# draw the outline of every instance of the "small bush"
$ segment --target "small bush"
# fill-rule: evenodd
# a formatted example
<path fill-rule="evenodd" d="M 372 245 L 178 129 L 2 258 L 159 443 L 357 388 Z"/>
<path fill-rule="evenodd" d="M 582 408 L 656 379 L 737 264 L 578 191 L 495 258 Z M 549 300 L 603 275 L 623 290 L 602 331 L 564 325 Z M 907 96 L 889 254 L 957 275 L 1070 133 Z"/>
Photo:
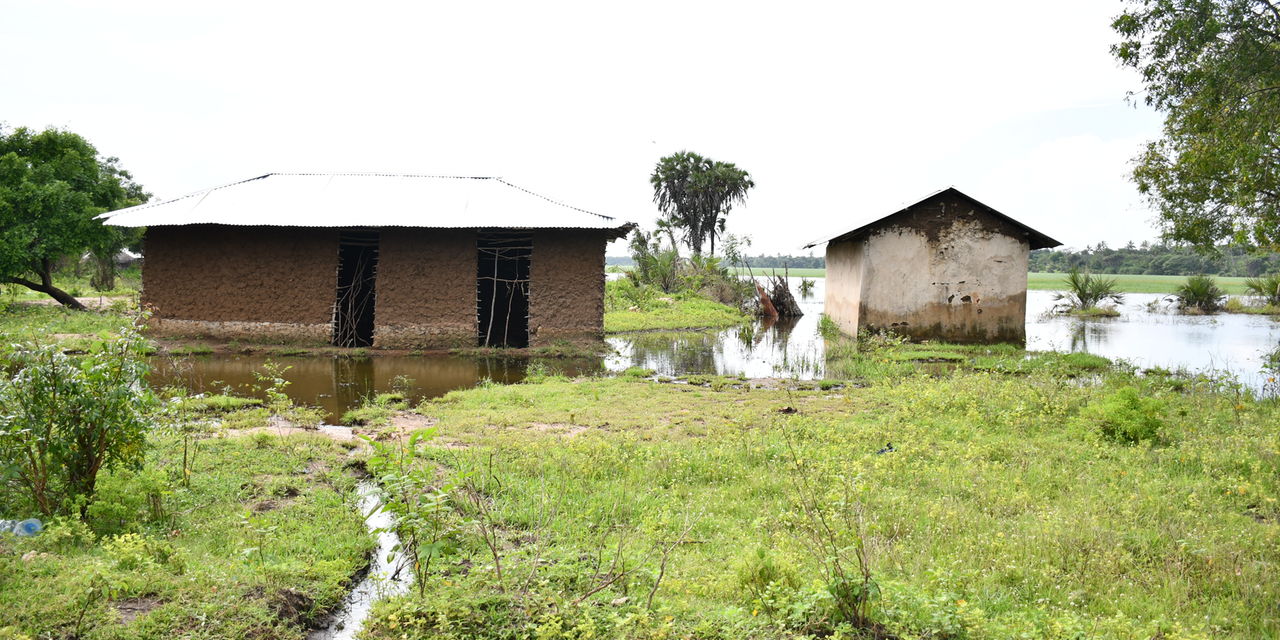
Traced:
<path fill-rule="evenodd" d="M 102 543 L 103 552 L 115 563 L 115 568 L 122 571 L 133 571 L 151 568 L 166 568 L 180 574 L 184 568 L 184 563 L 178 551 L 171 543 L 153 538 L 149 536 L 135 533 L 128 533 L 107 538 Z"/>
<path fill-rule="evenodd" d="M 794 568 L 776 558 L 763 547 L 759 547 L 740 561 L 736 573 L 738 584 L 745 591 L 750 604 L 759 604 L 770 616 L 777 612 L 777 592 L 781 590 L 795 590 L 799 584 L 799 578 Z"/>
<path fill-rule="evenodd" d="M 24 345 L 13 350 L 8 358 L 17 370 L 10 378 L 0 378 L 0 407 L 5 407 L 0 420 L 0 468 L 10 468 L 40 514 L 50 516 L 78 505 L 82 516 L 94 497 L 99 473 L 105 469 L 142 467 L 146 434 L 149 424 L 146 417 L 155 400 L 145 383 L 149 368 L 144 355 L 147 343 L 137 332 L 127 327 L 119 338 L 96 344 L 88 355 L 74 357 L 66 355 L 56 347 Z"/>
<path fill-rule="evenodd" d="M 78 518 L 58 516 L 52 519 L 45 527 L 41 534 L 36 538 L 39 548 L 43 550 L 62 553 L 77 549 L 84 548 L 96 540 L 93 532 L 86 523 Z"/>
<path fill-rule="evenodd" d="M 1080 311 L 1090 309 L 1096 309 L 1102 302 L 1110 301 L 1116 304 L 1123 304 L 1123 294 L 1117 291 L 1117 286 L 1115 278 L 1105 278 L 1072 269 L 1064 281 L 1066 288 L 1065 292 L 1055 294 L 1054 299 L 1061 302 L 1060 306 L 1069 311 Z"/>
<path fill-rule="evenodd" d="M 1257 297 L 1262 304 L 1266 306 L 1280 306 L 1280 274 L 1246 279 L 1244 283 L 1250 295 Z"/>
<path fill-rule="evenodd" d="M 1135 387 L 1123 387 L 1110 395 L 1087 406 L 1081 413 L 1081 417 L 1087 425 L 1095 429 L 1104 439 L 1124 444 L 1135 444 L 1145 441 L 1156 441 L 1164 427 L 1165 404 L 1156 398 L 1144 397 Z"/>
<path fill-rule="evenodd" d="M 1212 277 L 1204 275 L 1190 276 L 1184 284 L 1176 288 L 1172 298 L 1183 310 L 1192 309 L 1204 312 L 1212 312 L 1220 310 L 1226 297 L 1225 291 L 1220 288 Z"/>

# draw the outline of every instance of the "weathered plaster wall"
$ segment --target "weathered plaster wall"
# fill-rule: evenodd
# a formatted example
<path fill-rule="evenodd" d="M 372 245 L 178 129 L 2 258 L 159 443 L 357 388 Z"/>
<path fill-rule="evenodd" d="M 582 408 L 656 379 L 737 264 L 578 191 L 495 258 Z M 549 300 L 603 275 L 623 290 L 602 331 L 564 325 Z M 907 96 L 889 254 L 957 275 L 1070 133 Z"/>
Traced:
<path fill-rule="evenodd" d="M 561 340 L 579 344 L 603 340 L 604 281 L 604 254 L 606 242 L 603 232 L 591 230 L 540 230 L 535 232 L 531 262 L 530 307 L 530 347 L 547 346 Z"/>
<path fill-rule="evenodd" d="M 473 347 L 477 340 L 476 312 L 477 270 L 476 231 L 470 230 L 383 228 L 381 234 L 376 291 L 374 346 L 378 348 L 423 349 Z"/>
<path fill-rule="evenodd" d="M 826 281 L 824 307 L 824 313 L 838 324 L 841 330 L 850 335 L 856 335 L 858 330 L 860 300 L 863 283 L 863 243 L 855 240 L 828 244 L 826 251 Z"/>
<path fill-rule="evenodd" d="M 151 227 L 146 234 L 142 303 L 154 311 L 149 329 L 161 335 L 204 336 L 220 339 L 245 339 L 278 342 L 326 343 L 330 338 L 332 308 L 337 271 L 336 230 L 324 229 L 203 225 Z"/>
<path fill-rule="evenodd" d="M 887 226 L 871 234 L 865 241 L 865 268 L 859 312 L 859 325 L 873 329 L 888 329 L 919 339 L 935 339 L 956 342 L 1025 342 L 1025 302 L 1029 245 L 1024 238 L 992 230 L 989 223 L 958 217 L 948 226 L 937 226 L 930 230 L 899 224 Z"/>

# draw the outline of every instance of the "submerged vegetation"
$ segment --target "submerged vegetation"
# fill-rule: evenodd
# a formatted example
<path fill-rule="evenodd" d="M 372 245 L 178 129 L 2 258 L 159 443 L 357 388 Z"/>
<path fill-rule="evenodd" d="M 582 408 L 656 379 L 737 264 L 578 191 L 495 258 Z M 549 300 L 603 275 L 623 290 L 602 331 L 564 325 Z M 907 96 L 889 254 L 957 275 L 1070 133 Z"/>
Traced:
<path fill-rule="evenodd" d="M 1262 304 L 1270 306 L 1280 306 L 1280 274 L 1275 275 L 1255 277 L 1245 280 L 1245 285 L 1250 295 L 1257 297 Z"/>
<path fill-rule="evenodd" d="M 1217 284 L 1214 278 L 1205 275 L 1189 276 L 1185 283 L 1176 289 L 1171 299 L 1183 310 L 1205 313 L 1211 313 L 1222 309 L 1227 294 Z"/>
<path fill-rule="evenodd" d="M 1118 315 L 1118 311 L 1113 314 L 1106 308 L 1099 307 L 1103 302 L 1122 303 L 1124 296 L 1118 291 L 1115 279 L 1098 276 L 1072 269 L 1063 282 L 1067 290 L 1054 295 L 1054 300 L 1061 302 L 1060 307 L 1069 313 L 1084 315 Z"/>

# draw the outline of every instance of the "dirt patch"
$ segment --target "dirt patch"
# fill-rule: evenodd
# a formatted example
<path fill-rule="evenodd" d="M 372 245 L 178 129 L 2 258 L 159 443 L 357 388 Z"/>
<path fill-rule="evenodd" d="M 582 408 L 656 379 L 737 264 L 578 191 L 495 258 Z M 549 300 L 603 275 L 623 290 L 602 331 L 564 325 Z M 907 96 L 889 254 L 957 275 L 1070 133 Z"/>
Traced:
<path fill-rule="evenodd" d="M 313 598 L 292 589 L 282 589 L 272 593 L 267 599 L 267 606 L 281 620 L 300 625 L 304 623 L 311 615 L 314 603 Z"/>
<path fill-rule="evenodd" d="M 256 503 L 250 506 L 251 511 L 254 513 L 259 514 L 278 509 L 291 501 L 285 500 L 280 500 L 268 499 Z"/>
<path fill-rule="evenodd" d="M 118 301 L 130 301 L 130 296 L 104 296 L 102 297 L 76 297 L 75 299 L 87 308 L 94 309 L 103 309 L 108 308 L 114 303 Z M 27 304 L 45 306 L 56 306 L 62 304 L 51 298 L 41 298 L 20 303 Z M 66 334 L 69 335 L 77 335 L 75 334 Z"/>
<path fill-rule="evenodd" d="M 589 427 L 582 425 L 576 425 L 565 423 L 551 423 L 533 422 L 528 424 L 528 428 L 535 431 L 563 436 L 567 438 L 574 437 L 587 431 Z"/>
<path fill-rule="evenodd" d="M 152 597 L 136 597 L 118 601 L 113 603 L 113 607 L 119 615 L 121 624 L 128 624 L 137 618 L 164 604 L 162 600 Z"/>
<path fill-rule="evenodd" d="M 428 428 L 437 424 L 438 420 L 420 414 L 407 411 L 398 411 L 390 419 L 390 426 L 394 429 L 410 432 Z"/>
<path fill-rule="evenodd" d="M 365 479 L 371 476 L 368 470 L 366 461 L 362 459 L 351 459 L 343 467 L 344 472 L 350 476 L 357 479 Z"/>
<path fill-rule="evenodd" d="M 444 449 L 451 450 L 462 450 L 470 448 L 472 445 L 456 440 L 446 440 L 438 438 L 430 443 L 433 446 Z"/>
<path fill-rule="evenodd" d="M 355 439 L 354 433 L 350 427 L 331 425 L 321 425 L 315 428 L 305 428 L 294 425 L 288 421 L 274 416 L 268 426 L 228 430 L 224 432 L 224 437 L 240 437 L 251 436 L 258 433 L 267 433 L 280 436 L 303 434 L 324 436 L 337 441 L 351 441 Z"/>

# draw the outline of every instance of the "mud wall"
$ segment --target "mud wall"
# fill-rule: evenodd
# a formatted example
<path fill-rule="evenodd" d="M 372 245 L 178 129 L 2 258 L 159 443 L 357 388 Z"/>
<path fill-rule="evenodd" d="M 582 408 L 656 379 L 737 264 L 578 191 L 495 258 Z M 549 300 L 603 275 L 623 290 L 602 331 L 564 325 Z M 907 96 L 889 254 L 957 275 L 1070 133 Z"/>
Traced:
<path fill-rule="evenodd" d="M 477 263 L 476 232 L 471 230 L 399 228 L 383 228 L 381 233 L 376 292 L 374 344 L 375 348 L 430 349 L 474 347 L 477 341 L 476 296 L 477 287 L 476 276 Z"/>
<path fill-rule="evenodd" d="M 838 325 L 842 331 L 850 335 L 856 335 L 858 330 L 860 304 L 863 284 L 864 255 L 864 243 L 857 241 L 842 241 L 828 244 L 826 251 L 826 281 L 824 305 L 824 313 Z"/>
<path fill-rule="evenodd" d="M 530 305 L 530 347 L 547 346 L 563 340 L 577 345 L 603 340 L 604 284 L 604 256 L 606 241 L 603 232 L 592 230 L 540 230 L 535 232 L 531 262 Z"/>
<path fill-rule="evenodd" d="M 150 227 L 146 232 L 142 303 L 155 311 L 149 328 L 160 335 L 205 336 L 220 339 L 239 339 L 281 342 L 328 343 L 331 331 L 331 318 L 337 272 L 337 230 L 296 228 L 202 225 Z"/>
<path fill-rule="evenodd" d="M 956 342 L 1025 342 L 1026 283 L 1029 243 L 1019 230 L 963 202 L 943 200 L 901 216 L 867 236 L 864 242 L 864 273 L 858 317 L 860 327 L 891 330 L 918 339 L 932 339 Z"/>

